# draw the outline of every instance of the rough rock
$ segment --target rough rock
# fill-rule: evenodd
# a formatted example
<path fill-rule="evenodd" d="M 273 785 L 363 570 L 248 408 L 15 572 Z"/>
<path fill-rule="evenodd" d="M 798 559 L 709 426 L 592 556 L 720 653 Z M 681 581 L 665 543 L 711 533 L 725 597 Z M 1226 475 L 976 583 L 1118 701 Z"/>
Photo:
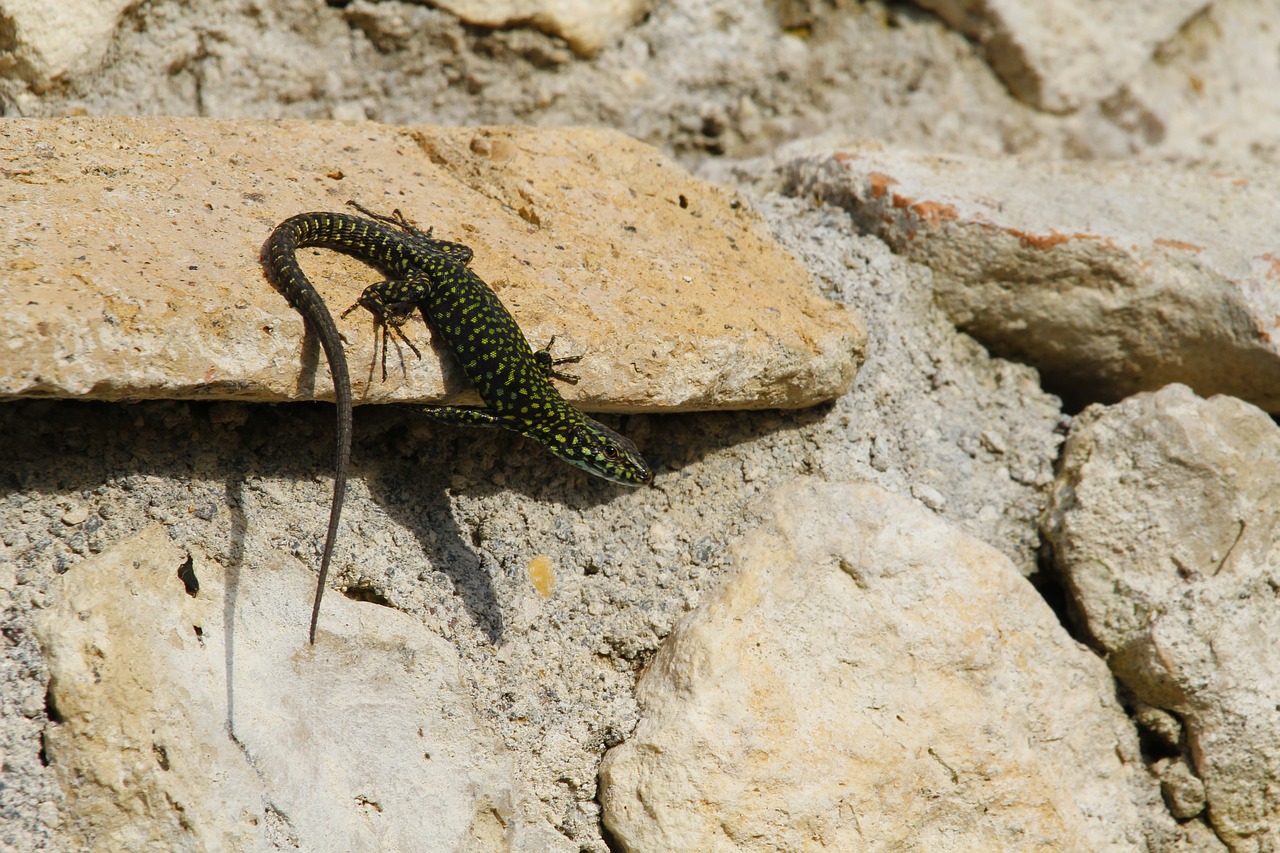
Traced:
<path fill-rule="evenodd" d="M 917 503 L 870 486 L 800 480 L 772 497 L 772 521 L 735 548 L 739 571 L 674 630 L 637 686 L 642 718 L 631 738 L 608 753 L 600 775 L 605 824 L 626 851 L 1006 850 L 1140 850 L 1156 787 L 1141 765 L 1135 734 L 1118 704 L 1104 663 L 1069 638 L 1045 603 L 1000 553 L 949 526 Z"/>
<path fill-rule="evenodd" d="M 803 410 L 608 419 L 639 444 L 659 472 L 654 488 L 635 490 L 606 485 L 511 436 L 438 426 L 398 405 L 358 408 L 352 474 L 325 610 L 339 590 L 387 603 L 457 646 L 472 702 L 514 758 L 518 783 L 535 791 L 544 819 L 589 853 L 609 853 L 601 832 L 596 780 L 601 756 L 635 727 L 634 678 L 678 620 L 732 569 L 727 546 L 760 523 L 759 500 L 804 471 L 836 480 L 870 481 L 899 494 L 920 493 L 947 520 L 1004 551 L 1027 574 L 1035 570 L 1041 516 L 1060 442 L 1058 402 L 1039 387 L 1034 369 L 991 357 L 969 337 L 958 333 L 931 301 L 928 270 L 893 254 L 881 240 L 854 234 L 844 211 L 774 195 L 752 199 L 773 230 L 830 297 L 866 310 L 875 338 L 854 388 L 829 406 Z M 200 549 L 225 565 L 269 565 L 271 552 L 291 553 L 316 567 L 332 492 L 332 409 L 324 405 L 254 405 L 173 401 L 120 404 L 25 399 L 0 406 L 0 480 L 12 486 L 0 499 L 0 709 L 0 810 L 15 817 L 0 824 L 0 849 L 9 841 L 17 852 L 76 849 L 61 838 L 76 819 L 54 770 L 41 762 L 48 671 L 29 624 L 54 597 L 57 575 L 160 520 L 173 540 Z M 555 589 L 546 598 L 547 560 Z"/>
<path fill-rule="evenodd" d="M 50 669 L 50 700 L 58 721 L 46 733 L 47 758 L 60 775 L 76 818 L 69 831 L 85 847 L 101 850 L 522 851 L 565 851 L 578 849 L 531 812 L 528 795 L 513 785 L 509 760 L 469 703 L 452 646 L 406 616 L 383 607 L 330 596 L 317 646 L 305 644 L 311 576 L 292 559 L 225 569 L 196 552 L 186 553 L 157 524 L 60 576 L 53 603 L 37 622 Z"/>
<path fill-rule="evenodd" d="M 1275 638 L 1280 637 L 1280 430 L 1263 411 L 1225 395 L 1201 400 L 1185 387 L 1176 385 L 1108 407 L 1090 407 L 1076 419 L 1067 442 L 1044 529 L 1088 631 L 1106 651 L 1111 668 L 1141 702 L 1166 711 L 1182 724 L 1178 745 L 1183 759 L 1160 768 L 1174 814 L 1188 818 L 1200 802 L 1207 822 L 1234 852 L 1271 850 L 1280 845 L 1280 655 Z M 1200 792 L 1189 774 L 1202 779 Z"/>
<path fill-rule="evenodd" d="M 1239 164 L 1246 167 L 1256 159 L 1273 167 L 1280 162 L 1276 128 L 1262 131 L 1280 116 L 1280 63 L 1259 62 L 1259 57 L 1273 55 L 1280 33 L 1275 23 L 1280 9 L 1272 0 L 1218 0 L 1193 17 L 1173 37 L 1159 47 L 1143 72 L 1098 106 L 1098 113 L 1115 130 L 1130 137 L 1110 155 L 1129 160 L 1149 145 L 1159 149 L 1161 158 Z M 1083 153 L 1090 148 L 1099 152 L 1107 144 L 1080 136 L 1075 142 L 1083 159 L 1099 156 Z M 1254 136 L 1259 130 L 1269 134 L 1270 142 Z M 1106 136 L 1103 123 L 1094 126 Z"/>
<path fill-rule="evenodd" d="M 1094 0 L 1086 4 L 1064 0 L 918 0 L 916 4 L 937 12 L 944 20 L 982 45 L 989 62 L 1014 95 L 1037 108 L 1053 112 L 1064 112 L 1104 99 L 1136 75 L 1158 46 L 1175 33 L 1191 16 L 1209 4 L 1208 0 Z"/>
<path fill-rule="evenodd" d="M 271 401 L 332 395 L 328 372 L 314 340 L 304 341 L 302 319 L 265 280 L 258 259 L 262 244 L 278 221 L 301 211 L 342 209 L 349 198 L 375 209 L 398 208 L 440 236 L 468 243 L 477 253 L 471 267 L 492 284 L 536 347 L 554 337 L 561 352 L 584 354 L 580 382 L 565 395 L 590 410 L 802 407 L 835 397 L 849 388 L 861 359 L 866 334 L 854 313 L 818 297 L 805 269 L 771 239 L 756 214 L 734 193 L 694 179 L 659 152 L 615 132 L 596 130 L 397 128 L 368 124 L 293 124 L 127 118 L 0 122 L 1 247 L 7 259 L 0 308 L 6 320 L 0 359 L 0 397 L 26 395 L 118 400 L 166 397 Z M 473 392 L 437 358 L 415 359 L 404 349 L 387 382 L 374 381 L 374 335 L 367 313 L 338 322 L 347 340 L 357 402 L 476 401 Z M 331 251 L 307 253 L 304 262 L 335 314 L 351 304 L 377 273 Z"/>
<path fill-rule="evenodd" d="M 1280 173 L 1263 169 L 1245 172 L 1188 165 L 1028 162 L 1012 158 L 970 158 L 867 148 L 784 158 L 790 189 L 849 207 L 858 223 L 934 272 L 936 298 L 956 323 L 997 353 L 1029 361 L 1071 405 L 1116 401 L 1132 393 L 1180 381 L 1203 395 L 1226 393 L 1280 413 L 1280 237 L 1274 227 L 1274 200 L 1280 193 Z"/>
<path fill-rule="evenodd" d="M 590 56 L 612 42 L 647 11 L 648 0 L 437 0 L 436 4 L 470 24 L 488 27 L 507 27 L 528 22 L 548 33 L 562 37 L 579 54 Z"/>
<path fill-rule="evenodd" d="M 1219 0 L 1191 19 L 1146 61 L 1137 74 L 1108 99 L 1063 116 L 1035 110 L 1012 96 L 973 43 L 935 17 L 905 4 L 694 0 L 661 3 L 591 61 L 578 61 L 563 42 L 529 27 L 504 30 L 471 27 L 432 4 L 359 1 L 334 5 L 291 0 L 267 4 L 166 2 L 141 3 L 116 32 L 104 65 L 39 95 L 0 64 L 0 96 L 14 104 L 5 114 L 31 116 L 159 114 L 237 118 L 369 119 L 393 124 L 579 126 L 613 126 L 686 159 L 688 164 L 764 154 L 784 142 L 823 132 L 839 143 L 857 135 L 901 147 L 995 155 L 1017 151 L 1044 159 L 1122 159 L 1155 155 L 1280 163 L 1280 64 L 1258 60 L 1275 55 L 1280 38 L 1275 0 Z"/>
<path fill-rule="evenodd" d="M 70 73 L 86 73 L 95 70 L 106 54 L 122 15 L 142 0 L 78 0 L 74 2 L 50 2 L 46 0 L 1 0 L 0 5 L 0 32 L 5 33 L 0 51 L 0 75 L 15 74 L 30 84 L 37 93 L 46 90 L 59 78 Z"/>
<path fill-rule="evenodd" d="M 994 358 L 932 309 L 930 270 L 889 253 L 881 239 L 856 233 L 842 210 L 801 199 L 752 199 L 826 292 L 865 313 L 874 338 L 856 386 L 830 406 L 814 410 L 628 418 L 623 425 L 662 471 L 656 488 L 618 494 L 506 437 L 426 426 L 392 406 L 364 406 L 357 414 L 356 467 L 333 585 L 384 600 L 457 646 L 472 702 L 515 758 L 517 783 L 536 791 L 542 815 L 586 853 L 609 853 L 600 830 L 595 778 L 600 754 L 634 728 L 634 675 L 678 620 L 731 570 L 725 547 L 759 522 L 750 502 L 799 473 L 862 481 L 925 500 L 945 518 L 1034 570 L 1038 518 L 1056 458 L 1058 407 L 1028 367 Z M 590 61 L 579 61 L 561 40 L 528 26 L 496 30 L 468 25 L 434 5 L 412 2 L 281 0 L 149 0 L 126 13 L 98 69 L 64 74 L 37 93 L 12 64 L 0 61 L 0 106 L 6 116 L 157 115 L 230 118 L 369 119 L 394 124 L 615 127 L 660 148 L 701 174 L 723 166 L 724 183 L 741 185 L 739 158 L 767 154 L 783 142 L 822 131 L 840 145 L 857 134 L 892 146 L 990 156 L 1019 151 L 1033 172 L 1050 159 L 1114 160 L 1172 156 L 1229 162 L 1250 178 L 1280 161 L 1280 6 L 1273 0 L 1219 0 L 1194 17 L 1110 97 L 1066 115 L 1038 111 L 1013 98 L 973 43 L 909 3 L 679 0 L 661 4 Z M 327 406 L 176 403 L 103 404 L 26 399 L 0 406 L 0 651 L 0 848 L 9 853 L 78 849 L 65 835 L 76 822 L 53 767 L 42 763 L 48 669 L 29 626 L 50 602 L 58 575 L 159 519 L 173 539 L 228 564 L 270 565 L 267 551 L 293 552 L 314 565 L 330 491 L 332 413 Z M 1198 810 L 1193 772 L 1177 750 L 1184 726 L 1174 714 L 1136 701 L 1166 796 L 1181 812 Z M 411 209 L 390 191 L 418 192 L 429 175 L 410 152 L 373 168 L 361 190 L 440 227 L 437 185 Z M 311 192 L 305 144 L 274 161 L 293 205 Z M 145 188 L 159 210 L 192 187 L 147 185 L 143 174 L 120 173 L 114 193 Z M 1185 847 L 1150 839 L 1158 853 L 1221 849 L 1206 823 L 1189 818 Z M 346 176 L 318 182 L 333 188 L 367 177 L 351 168 L 373 145 L 361 138 L 328 163 Z M 275 333 L 296 344 L 296 320 L 276 294 L 268 294 Z M 369 272 L 316 255 L 303 261 L 363 281 Z M 532 568 L 549 558 L 555 590 L 545 599 Z M 671 219 L 668 252 L 681 256 L 681 219 Z M 341 307 L 347 282 L 334 277 L 322 288 Z M 325 393 L 323 368 L 316 388 L 287 385 L 291 397 Z M 224 156 L 206 162 L 215 178 L 237 170 Z M 279 368 L 295 378 L 300 357 L 290 349 Z M 242 290 L 262 286 L 257 269 Z M 72 222 L 68 241 L 89 231 Z M 94 185 L 92 166 L 75 180 Z"/>

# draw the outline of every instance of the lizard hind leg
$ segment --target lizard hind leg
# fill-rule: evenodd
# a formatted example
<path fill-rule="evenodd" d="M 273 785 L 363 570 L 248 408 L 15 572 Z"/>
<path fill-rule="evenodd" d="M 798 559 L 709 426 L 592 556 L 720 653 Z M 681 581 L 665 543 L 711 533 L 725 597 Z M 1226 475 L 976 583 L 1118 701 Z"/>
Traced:
<path fill-rule="evenodd" d="M 474 256 L 474 251 L 464 244 L 433 238 L 433 227 L 429 227 L 425 230 L 419 228 L 404 216 L 399 209 L 394 209 L 391 216 L 376 213 L 351 200 L 346 203 L 362 214 L 383 223 L 395 226 L 412 238 L 416 248 L 431 256 L 442 256 L 462 266 L 468 266 Z"/>
<path fill-rule="evenodd" d="M 416 227 L 412 222 L 408 220 L 398 208 L 394 210 L 391 216 L 376 213 L 364 207 L 353 200 L 349 200 L 347 204 L 362 214 L 377 221 L 396 226 L 407 233 L 415 235 L 420 235 L 427 238 L 431 238 L 431 228 L 424 231 Z"/>

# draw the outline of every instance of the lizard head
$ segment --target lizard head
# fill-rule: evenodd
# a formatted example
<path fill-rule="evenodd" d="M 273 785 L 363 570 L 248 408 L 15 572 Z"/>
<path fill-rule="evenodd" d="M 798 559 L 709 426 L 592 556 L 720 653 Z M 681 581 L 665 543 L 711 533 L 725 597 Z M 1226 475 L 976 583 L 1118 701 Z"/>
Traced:
<path fill-rule="evenodd" d="M 643 486 L 652 484 L 653 472 L 632 441 L 590 418 L 582 416 L 581 420 L 575 423 L 545 444 L 550 452 L 567 462 L 592 474 L 623 485 Z"/>

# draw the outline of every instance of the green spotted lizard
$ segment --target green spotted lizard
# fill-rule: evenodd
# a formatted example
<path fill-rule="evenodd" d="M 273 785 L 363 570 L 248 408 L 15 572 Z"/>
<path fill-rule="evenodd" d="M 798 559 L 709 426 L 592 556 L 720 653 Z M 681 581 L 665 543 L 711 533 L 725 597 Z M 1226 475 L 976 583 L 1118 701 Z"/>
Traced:
<path fill-rule="evenodd" d="M 549 346 L 534 353 L 514 319 L 489 286 L 468 266 L 473 252 L 464 245 L 436 239 L 413 225 L 397 211 L 389 218 L 349 203 L 367 218 L 343 213 L 311 212 L 290 217 L 273 231 L 262 252 L 268 276 L 300 313 L 323 347 L 333 379 L 337 409 L 337 447 L 334 492 L 310 626 L 309 641 L 314 644 L 318 616 L 344 499 L 352 436 L 352 394 L 342 338 L 324 301 L 297 262 L 296 250 L 306 247 L 326 248 L 350 255 L 378 269 L 388 279 L 369 286 L 343 316 L 361 306 L 370 311 L 382 333 L 384 379 L 388 335 L 393 332 L 418 354 L 401 328 L 416 310 L 421 312 L 436 338 L 448 346 L 485 405 L 481 407 L 435 406 L 420 409 L 434 419 L 450 424 L 506 428 L 531 438 L 555 456 L 594 475 L 629 486 L 650 485 L 653 475 L 634 443 L 572 407 L 550 382 L 554 378 L 576 382 L 576 377 L 558 371 L 556 366 L 579 358 L 552 359 Z"/>

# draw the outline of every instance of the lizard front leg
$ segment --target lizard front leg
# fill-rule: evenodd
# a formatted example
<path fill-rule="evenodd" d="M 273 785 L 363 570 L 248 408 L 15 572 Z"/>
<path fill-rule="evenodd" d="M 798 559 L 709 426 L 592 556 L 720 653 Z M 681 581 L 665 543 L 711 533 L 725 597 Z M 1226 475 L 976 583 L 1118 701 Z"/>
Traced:
<path fill-rule="evenodd" d="M 366 287 L 358 300 L 340 315 L 343 319 L 358 308 L 364 307 L 374 316 L 375 334 L 381 330 L 382 362 L 382 379 L 386 382 L 387 374 L 386 360 L 390 333 L 393 333 L 411 349 L 415 356 L 421 359 L 421 352 L 405 334 L 402 328 L 425 298 L 430 286 L 426 278 L 414 277 L 403 280 L 388 280 L 375 283 Z"/>

